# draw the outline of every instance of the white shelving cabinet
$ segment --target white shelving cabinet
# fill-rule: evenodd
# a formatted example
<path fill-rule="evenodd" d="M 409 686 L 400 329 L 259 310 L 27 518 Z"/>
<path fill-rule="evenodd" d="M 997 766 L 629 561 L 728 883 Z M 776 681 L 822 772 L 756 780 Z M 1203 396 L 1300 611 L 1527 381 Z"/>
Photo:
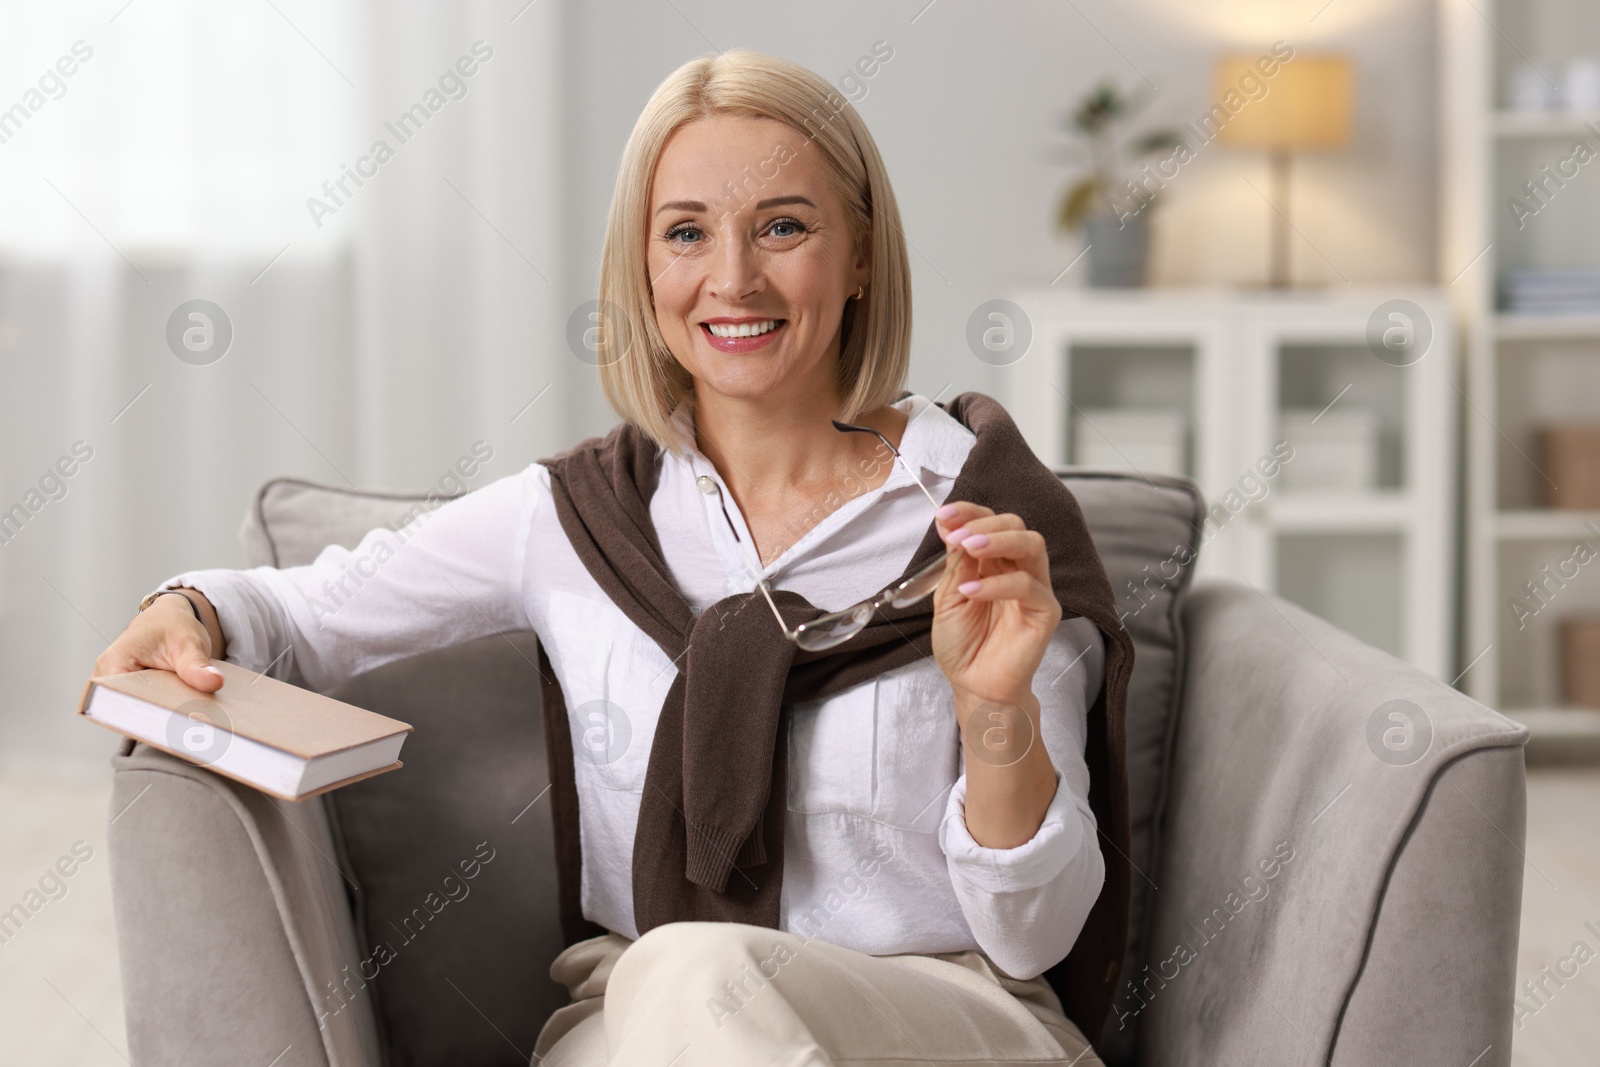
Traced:
<path fill-rule="evenodd" d="M 1032 341 L 1023 357 L 999 371 L 1007 403 L 1036 453 L 1049 464 L 1077 464 L 1076 434 L 1098 434 L 1094 411 L 1165 412 L 1181 415 L 1187 430 L 1182 462 L 1167 472 L 1189 475 L 1200 485 L 1214 516 L 1200 535 L 1200 574 L 1241 578 L 1288 598 L 1448 682 L 1454 675 L 1456 338 L 1447 301 L 1433 291 L 1305 291 L 1280 294 L 1226 290 L 1026 291 L 1011 296 L 1028 317 Z M 1358 413 L 1377 424 L 1375 477 L 1357 487 L 1317 490 L 1293 487 L 1316 455 L 1279 425 L 1287 408 L 1336 419 Z M 1380 307 L 1404 299 L 1420 310 L 1432 335 L 1424 355 L 1380 359 L 1368 345 L 1369 322 Z M 1296 450 L 1269 478 L 1282 441 Z"/>
<path fill-rule="evenodd" d="M 1555 92 L 1570 59 L 1600 54 L 1600 22 L 1592 4 L 1553 0 L 1440 0 L 1444 191 L 1440 273 L 1448 279 L 1466 338 L 1465 625 L 1460 653 L 1465 672 L 1462 689 L 1531 727 L 1530 759 L 1537 753 L 1600 753 L 1600 711 L 1562 707 L 1557 650 L 1558 624 L 1565 615 L 1600 615 L 1600 562 L 1586 566 L 1532 619 L 1520 619 L 1512 607 L 1545 565 L 1566 557 L 1579 542 L 1600 551 L 1600 513 L 1546 508 L 1535 434 L 1541 425 L 1564 421 L 1600 422 L 1600 313 L 1515 314 L 1499 309 L 1500 284 L 1510 270 L 1600 268 L 1600 158 L 1593 158 L 1549 192 L 1535 216 L 1518 218 L 1512 198 L 1529 203 L 1524 182 L 1543 179 L 1545 165 L 1556 166 L 1581 142 L 1600 153 L 1600 114 L 1557 109 L 1530 113 L 1509 109 L 1509 86 L 1514 70 L 1535 63 Z"/>

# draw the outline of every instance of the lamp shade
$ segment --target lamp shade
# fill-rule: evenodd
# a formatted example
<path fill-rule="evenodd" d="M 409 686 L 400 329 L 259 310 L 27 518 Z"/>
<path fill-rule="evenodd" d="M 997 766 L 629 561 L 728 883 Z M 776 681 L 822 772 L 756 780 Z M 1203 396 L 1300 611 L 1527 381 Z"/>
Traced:
<path fill-rule="evenodd" d="M 1352 105 L 1352 79 L 1349 59 L 1341 55 L 1310 55 L 1302 53 L 1279 65 L 1273 77 L 1264 77 L 1257 56 L 1225 57 L 1217 65 L 1217 94 L 1230 117 L 1220 131 L 1221 141 L 1242 148 L 1285 150 L 1340 148 L 1349 142 Z"/>

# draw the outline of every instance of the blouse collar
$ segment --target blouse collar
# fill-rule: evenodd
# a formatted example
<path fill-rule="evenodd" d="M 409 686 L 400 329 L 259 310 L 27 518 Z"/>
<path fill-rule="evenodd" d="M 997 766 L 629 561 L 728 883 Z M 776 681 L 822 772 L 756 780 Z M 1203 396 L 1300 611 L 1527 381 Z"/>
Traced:
<path fill-rule="evenodd" d="M 923 477 L 928 473 L 953 480 L 958 475 L 975 438 L 973 432 L 928 398 L 912 393 L 891 405 L 908 414 L 909 420 L 898 447 L 903 460 Z M 675 408 L 668 421 L 687 452 L 687 457 L 696 474 L 713 472 L 712 463 L 695 447 L 694 406 L 693 397 L 685 397 Z M 882 489 L 888 490 L 912 483 L 903 466 L 897 462 Z"/>

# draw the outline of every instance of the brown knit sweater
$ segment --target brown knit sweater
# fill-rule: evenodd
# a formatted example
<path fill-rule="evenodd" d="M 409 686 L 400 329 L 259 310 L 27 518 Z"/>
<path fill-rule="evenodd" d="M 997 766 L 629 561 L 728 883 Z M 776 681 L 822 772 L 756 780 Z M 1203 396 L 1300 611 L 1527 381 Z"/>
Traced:
<path fill-rule="evenodd" d="M 904 609 L 886 608 L 854 639 L 824 652 L 803 652 L 785 638 L 769 611 L 740 611 L 752 593 L 728 597 L 697 617 L 669 576 L 648 511 L 661 459 L 659 445 L 625 422 L 546 461 L 559 521 L 584 565 L 613 602 L 680 667 L 663 704 L 650 750 L 633 853 L 634 908 L 638 931 L 682 920 L 732 921 L 776 927 L 779 919 L 787 766 L 785 717 L 793 704 L 825 697 L 931 654 L 932 597 Z M 1094 1040 L 1108 1011 L 1125 945 L 1129 886 L 1124 712 L 1134 647 L 1119 622 L 1110 586 L 1074 496 L 1034 455 L 999 402 L 971 391 L 952 400 L 946 410 L 977 436 L 948 498 L 1015 514 L 1046 538 L 1052 585 L 1066 618 L 1085 616 L 1103 632 L 1107 651 L 1104 686 L 1089 715 L 1085 756 L 1091 779 L 1090 804 L 1104 839 L 1105 883 L 1073 950 L 1050 974 L 1067 1014 Z M 581 862 L 573 755 L 564 697 L 541 649 L 545 721 L 565 931 L 571 941 L 600 931 L 577 910 Z M 790 626 L 825 613 L 791 591 L 773 590 L 778 607 Z M 906 577 L 947 550 L 932 523 L 903 572 Z"/>

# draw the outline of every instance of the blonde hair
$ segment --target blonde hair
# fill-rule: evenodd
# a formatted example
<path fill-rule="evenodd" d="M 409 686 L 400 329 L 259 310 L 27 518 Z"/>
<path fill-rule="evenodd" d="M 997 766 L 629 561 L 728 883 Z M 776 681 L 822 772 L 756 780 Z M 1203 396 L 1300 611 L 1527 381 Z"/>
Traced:
<path fill-rule="evenodd" d="M 667 140 L 683 125 L 715 114 L 760 117 L 782 122 L 819 149 L 833 188 L 843 202 L 851 232 L 868 257 L 870 279 L 860 300 L 846 299 L 837 378 L 846 422 L 896 400 L 910 364 L 911 298 L 909 262 L 898 209 L 884 164 L 870 133 L 854 108 L 821 77 L 796 63 L 743 49 L 684 63 L 656 88 L 633 129 L 623 153 L 607 223 L 599 277 L 600 325 L 595 351 L 603 392 L 618 414 L 672 452 L 682 448 L 669 420 L 678 403 L 693 393 L 693 379 L 667 348 L 656 323 L 646 260 L 649 200 L 654 172 Z"/>

